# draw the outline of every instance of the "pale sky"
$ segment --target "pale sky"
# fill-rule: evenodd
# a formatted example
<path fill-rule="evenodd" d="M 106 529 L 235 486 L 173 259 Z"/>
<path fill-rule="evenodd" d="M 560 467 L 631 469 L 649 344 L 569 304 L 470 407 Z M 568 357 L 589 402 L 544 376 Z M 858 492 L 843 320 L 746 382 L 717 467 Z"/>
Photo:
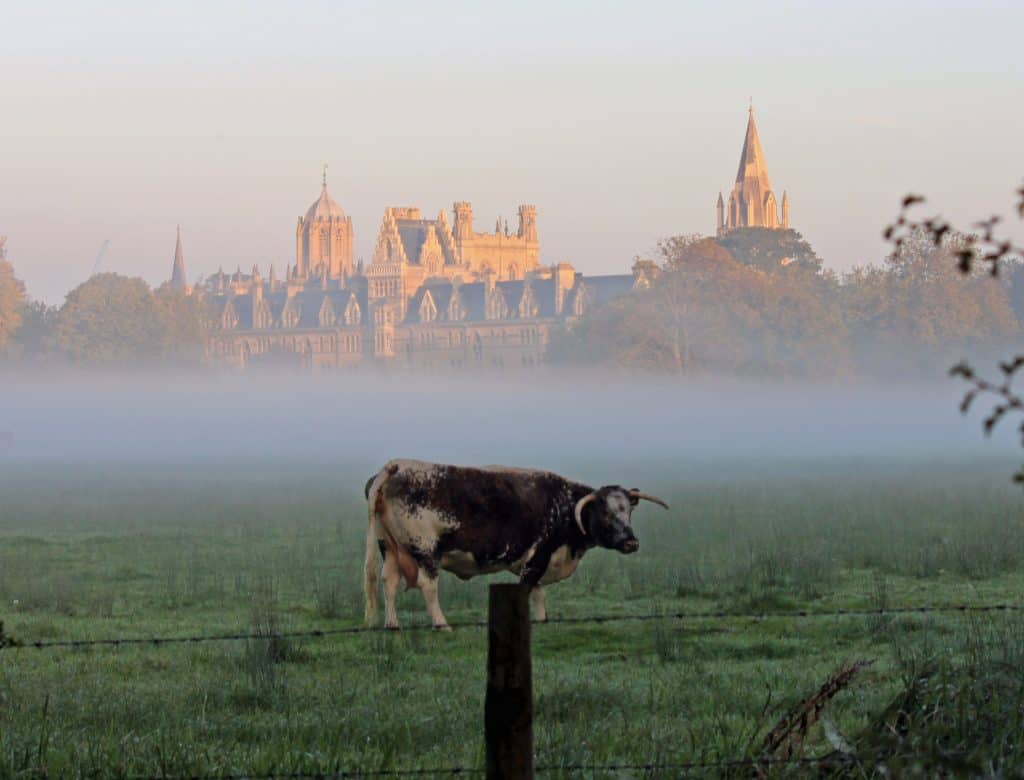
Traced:
<path fill-rule="evenodd" d="M 492 229 L 497 216 L 513 220 L 518 203 L 536 203 L 543 262 L 569 261 L 586 273 L 621 273 L 662 236 L 714 230 L 714 200 L 732 185 L 752 95 L 773 187 L 792 198 L 792 222 L 834 269 L 880 259 L 885 249 L 879 234 L 906 191 L 926 192 L 937 210 L 962 221 L 1011 210 L 1024 173 L 1018 150 L 1024 133 L 1024 69 L 1019 58 L 1024 2 L 712 2 L 455 2 L 191 2 L 76 2 L 0 0 L 0 234 L 8 234 L 9 256 L 33 295 L 54 303 L 88 276 L 102 241 L 111 241 L 101 268 L 161 282 L 170 275 L 176 225 L 181 223 L 189 277 L 224 269 L 294 263 L 296 218 L 318 197 L 321 165 L 328 163 L 330 192 L 354 220 L 357 256 L 369 261 L 383 210 L 388 205 L 416 205 L 431 217 L 457 200 L 471 200 L 479 229 Z"/>

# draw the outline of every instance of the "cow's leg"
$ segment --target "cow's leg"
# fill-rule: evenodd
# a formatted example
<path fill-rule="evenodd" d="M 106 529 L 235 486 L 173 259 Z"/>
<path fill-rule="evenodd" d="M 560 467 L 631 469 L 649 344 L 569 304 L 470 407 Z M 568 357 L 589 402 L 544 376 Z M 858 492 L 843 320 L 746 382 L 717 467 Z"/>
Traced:
<path fill-rule="evenodd" d="M 402 578 L 398 565 L 397 556 L 392 554 L 386 554 L 384 558 L 383 572 L 385 603 L 385 628 L 395 629 L 399 628 L 396 606 L 398 589 Z"/>
<path fill-rule="evenodd" d="M 547 619 L 545 601 L 545 591 L 543 587 L 539 585 L 531 589 L 530 593 L 530 597 L 533 607 L 535 621 L 540 622 L 546 622 Z"/>
<path fill-rule="evenodd" d="M 421 591 L 434 628 L 439 630 L 450 631 L 451 629 L 440 607 L 438 595 L 438 584 L 436 575 L 431 575 L 420 567 L 417 579 L 417 586 Z"/>

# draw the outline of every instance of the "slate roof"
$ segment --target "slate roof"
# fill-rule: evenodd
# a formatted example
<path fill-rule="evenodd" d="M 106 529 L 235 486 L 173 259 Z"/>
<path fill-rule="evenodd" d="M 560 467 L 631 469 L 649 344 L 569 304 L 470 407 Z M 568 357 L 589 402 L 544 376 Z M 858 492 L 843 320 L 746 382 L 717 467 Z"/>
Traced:
<path fill-rule="evenodd" d="M 427 237 L 430 227 L 434 225 L 436 235 L 444 256 L 444 262 L 448 264 L 456 262 L 449 250 L 442 240 L 442 230 L 437 227 L 437 220 L 396 218 L 395 221 L 399 235 L 406 257 L 411 264 L 416 265 L 420 264 L 420 254 Z"/>

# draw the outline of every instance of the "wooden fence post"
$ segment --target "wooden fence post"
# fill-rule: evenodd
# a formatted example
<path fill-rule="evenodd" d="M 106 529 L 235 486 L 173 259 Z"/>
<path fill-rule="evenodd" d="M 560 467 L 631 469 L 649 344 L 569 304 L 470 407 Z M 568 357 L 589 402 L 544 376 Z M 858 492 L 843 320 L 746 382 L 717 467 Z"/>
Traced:
<path fill-rule="evenodd" d="M 517 584 L 494 584 L 489 589 L 487 684 L 485 706 L 486 780 L 533 780 L 532 674 L 528 588 Z"/>

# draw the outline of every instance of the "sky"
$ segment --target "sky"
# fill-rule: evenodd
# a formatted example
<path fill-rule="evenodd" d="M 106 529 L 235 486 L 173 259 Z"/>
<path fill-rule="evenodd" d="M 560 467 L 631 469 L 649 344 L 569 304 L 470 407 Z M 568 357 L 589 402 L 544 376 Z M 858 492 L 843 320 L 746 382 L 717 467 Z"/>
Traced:
<path fill-rule="evenodd" d="M 543 262 L 570 262 L 585 273 L 620 273 L 664 236 L 714 231 L 716 196 L 732 187 L 751 96 L 773 186 L 791 196 L 791 223 L 837 271 L 882 258 L 881 232 L 906 192 L 925 192 L 933 209 L 964 223 L 1011 209 L 1024 172 L 1017 153 L 1024 130 L 1024 69 L 1018 53 L 1024 2 L 711 2 L 429 2 L 193 2 L 80 2 L 0 0 L 0 234 L 8 235 L 8 256 L 34 297 L 55 303 L 90 274 L 103 241 L 110 241 L 99 268 L 161 282 L 170 275 L 176 225 L 181 224 L 188 275 L 294 262 L 296 220 L 318 196 L 324 163 L 331 193 L 354 221 L 357 257 L 369 261 L 384 207 L 415 204 L 431 217 L 457 200 L 471 200 L 479 229 L 490 229 L 499 215 L 514 224 L 517 204 L 536 203 Z"/>

